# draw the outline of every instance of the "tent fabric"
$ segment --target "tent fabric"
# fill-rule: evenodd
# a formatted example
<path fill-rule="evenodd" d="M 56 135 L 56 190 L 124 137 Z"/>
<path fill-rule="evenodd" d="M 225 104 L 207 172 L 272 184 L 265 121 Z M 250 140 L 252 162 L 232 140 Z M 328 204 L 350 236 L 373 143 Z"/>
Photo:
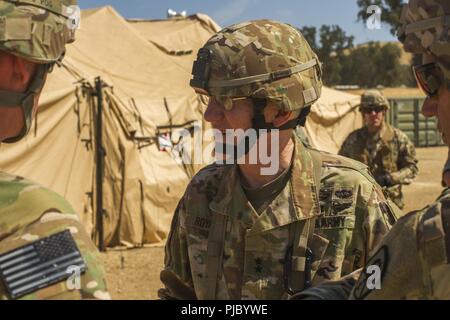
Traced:
<path fill-rule="evenodd" d="M 196 15 L 187 18 L 152 21 L 127 21 L 110 7 L 82 11 L 81 29 L 77 31 L 77 41 L 69 46 L 63 66 L 54 70 L 49 76 L 41 98 L 37 119 L 29 135 L 21 142 L 12 145 L 0 144 L 0 170 L 24 176 L 58 192 L 71 203 L 94 238 L 98 238 L 99 227 L 96 220 L 96 188 L 95 136 L 97 101 L 95 94 L 95 78 L 100 77 L 105 84 L 103 104 L 103 146 L 105 157 L 103 178 L 104 228 L 104 241 L 107 246 L 137 247 L 162 243 L 167 238 L 173 213 L 191 177 L 203 164 L 183 165 L 175 149 L 161 147 L 158 142 L 163 135 L 181 146 L 192 146 L 193 142 L 188 135 L 179 141 L 179 136 L 182 129 L 208 128 L 202 117 L 205 104 L 188 85 L 197 51 L 219 28 L 208 16 Z M 335 152 L 342 137 L 359 124 L 354 107 L 355 96 L 343 94 L 325 88 L 323 96 L 313 108 L 307 127 L 313 146 Z M 203 141 L 203 148 L 210 141 Z M 204 164 L 212 159 L 204 159 Z"/>
<path fill-rule="evenodd" d="M 103 185 L 104 221 L 104 241 L 107 246 L 120 246 L 133 247 L 160 243 L 167 237 L 173 212 L 192 174 L 199 169 L 201 165 L 186 167 L 177 162 L 176 154 L 170 149 L 159 150 L 158 135 L 165 132 L 175 134 L 178 129 L 191 128 L 196 121 L 201 123 L 204 104 L 188 85 L 192 71 L 185 66 L 193 64 L 198 48 L 213 34 L 214 24 L 208 17 L 194 17 L 175 23 L 168 21 L 178 37 L 196 36 L 191 45 L 192 53 L 183 55 L 176 62 L 173 57 L 145 37 L 111 7 L 82 11 L 82 26 L 77 32 L 77 41 L 69 46 L 63 64 L 63 68 L 57 68 L 50 74 L 42 95 L 36 122 L 29 136 L 18 144 L 0 146 L 0 170 L 25 176 L 57 192 L 66 198 L 80 215 L 84 224 L 93 235 L 97 236 L 95 200 L 95 116 L 97 100 L 94 94 L 95 80 L 98 76 L 104 81 L 103 142 L 105 157 Z"/>
<path fill-rule="evenodd" d="M 310 114 L 306 122 L 305 129 L 312 146 L 318 149 L 332 153 L 338 153 L 340 147 L 349 134 L 362 126 L 362 118 L 358 109 L 360 102 L 360 96 L 347 93 L 324 87 L 322 90 L 321 98 L 312 106 Z"/>

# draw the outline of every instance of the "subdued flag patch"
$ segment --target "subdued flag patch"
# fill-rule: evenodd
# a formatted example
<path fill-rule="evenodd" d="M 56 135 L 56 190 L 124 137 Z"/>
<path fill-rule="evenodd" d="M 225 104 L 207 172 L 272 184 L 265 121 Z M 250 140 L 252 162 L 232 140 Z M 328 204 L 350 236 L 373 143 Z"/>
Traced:
<path fill-rule="evenodd" d="M 87 268 L 79 250 L 69 230 L 64 231 L 50 236 L 0 255 L 0 278 L 3 282 L 11 298 L 16 299 L 33 292 L 51 285 L 65 280 L 73 275 L 67 270 L 73 270 L 74 266 L 80 274 L 84 273 Z"/>

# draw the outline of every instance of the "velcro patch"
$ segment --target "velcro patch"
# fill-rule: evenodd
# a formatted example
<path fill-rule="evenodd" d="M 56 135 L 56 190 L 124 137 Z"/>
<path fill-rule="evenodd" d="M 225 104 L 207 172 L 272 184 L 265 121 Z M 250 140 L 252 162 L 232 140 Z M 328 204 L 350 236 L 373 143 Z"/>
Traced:
<path fill-rule="evenodd" d="M 0 41 L 28 40 L 31 40 L 32 30 L 32 22 L 31 17 L 12 18 L 8 17 L 0 17 Z"/>
<path fill-rule="evenodd" d="M 13 300 L 23 296 L 67 279 L 71 277 L 73 268 L 76 268 L 80 275 L 88 269 L 85 262 L 69 230 L 58 233 L 0 255 L 0 279 L 2 280 L 9 295 Z"/>
<path fill-rule="evenodd" d="M 353 217 L 349 216 L 342 215 L 340 216 L 323 216 L 316 219 L 315 226 L 316 229 L 324 230 L 325 229 L 332 229 L 353 228 L 354 226 L 354 221 Z"/>
<path fill-rule="evenodd" d="M 305 104 L 309 104 L 318 99 L 317 94 L 314 87 L 311 88 L 304 91 L 303 92 L 303 96 L 305 103 Z"/>
<path fill-rule="evenodd" d="M 353 197 L 353 188 L 341 188 L 337 190 L 336 189 L 334 194 L 336 198 L 343 199 L 352 199 Z"/>
<path fill-rule="evenodd" d="M 207 218 L 199 216 L 192 215 L 188 215 L 186 218 L 186 226 L 194 227 L 205 230 L 209 230 L 209 229 L 211 226 L 211 220 Z"/>

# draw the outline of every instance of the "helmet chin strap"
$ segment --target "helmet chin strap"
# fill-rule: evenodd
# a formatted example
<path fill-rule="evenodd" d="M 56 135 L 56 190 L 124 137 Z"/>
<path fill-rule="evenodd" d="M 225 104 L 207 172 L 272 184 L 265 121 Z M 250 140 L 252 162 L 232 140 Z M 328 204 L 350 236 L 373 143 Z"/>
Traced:
<path fill-rule="evenodd" d="M 6 139 L 1 142 L 9 143 L 13 143 L 22 139 L 29 131 L 31 127 L 33 110 L 36 98 L 44 86 L 46 74 L 50 70 L 51 66 L 49 63 L 44 65 L 39 65 L 26 92 L 22 93 L 11 92 L 11 91 L 0 90 L 0 107 L 11 107 L 20 106 L 23 112 L 24 125 L 18 136 Z"/>
<path fill-rule="evenodd" d="M 234 160 L 236 164 L 238 156 L 238 150 L 244 150 L 244 156 L 248 154 L 253 146 L 258 140 L 260 136 L 260 130 L 266 130 L 269 132 L 272 130 L 283 130 L 294 129 L 298 126 L 304 126 L 311 109 L 311 106 L 305 106 L 302 110 L 298 118 L 289 121 L 283 125 L 279 127 L 275 127 L 272 123 L 267 123 L 264 116 L 263 111 L 266 105 L 267 105 L 267 101 L 263 99 L 254 99 L 253 102 L 255 110 L 255 115 L 252 121 L 252 126 L 256 131 L 257 139 L 251 144 L 251 139 L 245 137 L 238 143 L 240 144 L 234 146 Z M 224 142 L 223 150 L 227 150 Z"/>

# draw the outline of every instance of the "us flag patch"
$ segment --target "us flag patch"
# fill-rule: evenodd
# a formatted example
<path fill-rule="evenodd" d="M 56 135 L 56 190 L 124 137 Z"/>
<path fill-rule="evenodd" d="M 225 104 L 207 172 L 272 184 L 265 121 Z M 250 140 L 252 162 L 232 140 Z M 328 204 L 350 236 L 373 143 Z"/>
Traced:
<path fill-rule="evenodd" d="M 9 296 L 13 299 L 19 298 L 25 295 L 67 279 L 73 275 L 69 270 L 73 270 L 73 267 L 80 271 L 80 275 L 86 271 L 87 267 L 75 242 L 69 230 L 66 230 L 21 247 L 0 255 L 0 278 L 3 282 L 8 292 Z"/>

